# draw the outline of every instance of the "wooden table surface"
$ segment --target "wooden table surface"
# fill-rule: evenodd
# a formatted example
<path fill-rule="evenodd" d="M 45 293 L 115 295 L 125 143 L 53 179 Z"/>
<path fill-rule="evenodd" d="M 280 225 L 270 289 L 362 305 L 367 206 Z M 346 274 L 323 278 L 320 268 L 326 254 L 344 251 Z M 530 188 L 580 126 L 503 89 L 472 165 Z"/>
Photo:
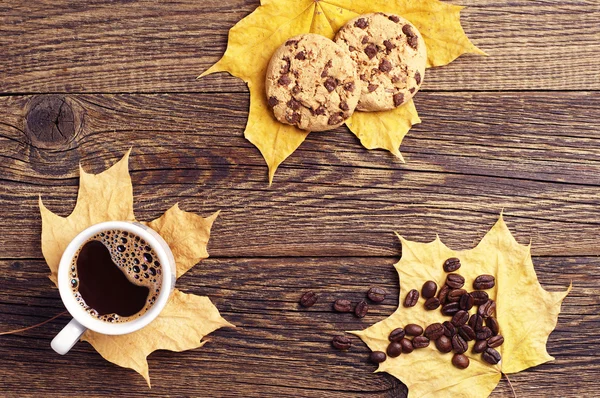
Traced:
<path fill-rule="evenodd" d="M 406 396 L 406 387 L 388 374 L 372 374 L 375 366 L 365 361 L 370 350 L 358 340 L 347 354 L 330 348 L 331 337 L 345 330 L 361 329 L 392 314 L 398 303 L 398 277 L 392 265 L 400 258 L 400 246 L 393 230 L 412 240 L 429 241 L 437 234 L 454 249 L 467 249 L 477 243 L 504 209 L 506 221 L 520 243 L 530 243 L 539 278 L 545 289 L 558 290 L 574 282 L 547 348 L 557 360 L 511 376 L 518 397 L 597 396 L 600 389 L 600 360 L 597 347 L 600 336 L 600 236 L 600 3 L 596 0 L 463 0 L 462 23 L 467 34 L 489 57 L 463 56 L 447 67 L 430 70 L 415 103 L 423 122 L 412 129 L 400 148 L 407 162 L 402 164 L 386 151 L 366 151 L 344 126 L 329 134 L 314 134 L 279 168 L 272 188 L 267 185 L 267 168 L 258 150 L 242 137 L 250 98 L 244 83 L 224 73 L 195 79 L 225 52 L 228 29 L 258 6 L 259 0 L 182 0 L 174 2 L 88 0 L 2 1 L 0 7 L 0 331 L 30 326 L 64 311 L 41 254 L 38 194 L 51 210 L 67 216 L 75 205 L 79 161 L 88 172 L 101 172 L 133 147 L 130 165 L 134 188 L 136 217 L 150 221 L 174 204 L 206 216 L 221 209 L 209 246 L 210 257 L 178 281 L 181 290 L 209 296 L 227 319 L 239 327 L 215 332 L 203 348 L 180 353 L 160 351 L 149 356 L 152 390 L 139 375 L 106 362 L 86 343 L 80 343 L 64 358 L 51 351 L 50 340 L 69 320 L 66 316 L 28 332 L 0 337 L 0 396 L 15 397 L 111 396 L 296 397 Z M 357 300 L 373 285 L 386 287 L 391 296 L 362 319 L 331 313 L 330 303 L 341 296 Z M 72 121 L 44 131 L 33 127 L 41 109 Z M 309 288 L 322 294 L 319 304 L 308 311 L 298 309 L 298 297 Z M 506 382 L 502 379 L 492 397 L 512 396 Z"/>

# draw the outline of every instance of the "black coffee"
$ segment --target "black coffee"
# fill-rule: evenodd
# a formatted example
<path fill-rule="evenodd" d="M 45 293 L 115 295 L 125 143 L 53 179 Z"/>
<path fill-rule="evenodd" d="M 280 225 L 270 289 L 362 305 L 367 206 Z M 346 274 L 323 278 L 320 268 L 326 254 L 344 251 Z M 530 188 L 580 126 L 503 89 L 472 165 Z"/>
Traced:
<path fill-rule="evenodd" d="M 81 247 L 72 260 L 70 278 L 70 283 L 75 297 L 90 315 L 107 322 L 126 322 L 141 316 L 153 305 L 157 298 L 161 287 L 161 265 L 155 252 L 142 238 L 126 231 L 113 230 L 100 233 L 91 238 Z"/>

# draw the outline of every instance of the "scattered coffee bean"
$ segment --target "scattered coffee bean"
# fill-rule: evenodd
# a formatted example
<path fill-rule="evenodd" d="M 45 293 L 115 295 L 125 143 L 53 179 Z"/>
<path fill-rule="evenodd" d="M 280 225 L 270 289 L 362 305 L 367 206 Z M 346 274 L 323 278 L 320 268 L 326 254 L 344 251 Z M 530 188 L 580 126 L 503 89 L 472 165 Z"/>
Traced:
<path fill-rule="evenodd" d="M 381 363 L 385 361 L 387 357 L 385 353 L 381 351 L 372 351 L 369 358 L 371 362 L 377 364 Z"/>
<path fill-rule="evenodd" d="M 370 300 L 376 303 L 380 303 L 384 300 L 387 293 L 385 289 L 378 287 L 374 287 L 368 290 L 367 296 Z"/>
<path fill-rule="evenodd" d="M 495 311 L 496 307 L 496 303 L 492 300 L 488 300 L 487 302 L 480 306 L 479 306 L 478 310 L 478 314 L 484 318 L 487 318 L 493 315 Z"/>
<path fill-rule="evenodd" d="M 486 303 L 489 299 L 487 292 L 483 291 L 472 291 L 474 292 L 470 292 L 470 293 L 474 300 L 474 305 L 481 305 Z"/>
<path fill-rule="evenodd" d="M 422 334 L 424 330 L 423 329 L 420 325 L 414 324 L 406 324 L 404 328 L 406 335 L 413 336 L 418 336 Z"/>
<path fill-rule="evenodd" d="M 470 310 L 473 306 L 474 304 L 474 300 L 471 294 L 467 293 L 462 295 L 459 301 L 459 306 L 462 310 L 466 310 L 466 311 Z"/>
<path fill-rule="evenodd" d="M 473 314 L 469 320 L 468 324 L 472 329 L 476 331 L 480 330 L 483 325 L 483 319 L 480 315 L 476 314 Z"/>
<path fill-rule="evenodd" d="M 474 280 L 473 285 L 474 289 L 479 290 L 484 290 L 489 289 L 495 286 L 495 280 L 494 276 L 490 275 L 480 275 Z"/>
<path fill-rule="evenodd" d="M 499 324 L 497 320 L 493 317 L 490 317 L 486 319 L 486 325 L 491 329 L 493 336 L 498 335 L 499 331 Z"/>
<path fill-rule="evenodd" d="M 361 300 L 356 306 L 354 310 L 355 317 L 362 318 L 368 313 L 368 305 L 366 301 L 365 300 Z"/>
<path fill-rule="evenodd" d="M 455 354 L 452 359 L 452 364 L 456 367 L 460 369 L 465 369 L 469 366 L 470 362 L 468 357 L 462 354 Z"/>
<path fill-rule="evenodd" d="M 419 297 L 419 292 L 415 289 L 411 289 L 407 294 L 404 301 L 404 306 L 407 307 L 412 307 L 416 305 L 418 301 Z"/>
<path fill-rule="evenodd" d="M 452 351 L 452 344 L 450 338 L 449 338 L 444 335 L 441 336 L 441 337 L 436 340 L 435 341 L 436 348 L 441 352 L 443 353 L 447 353 L 451 351 Z"/>
<path fill-rule="evenodd" d="M 428 280 L 430 281 L 425 282 L 421 290 L 421 296 L 426 299 L 432 298 L 436 293 L 437 289 L 437 285 L 434 281 Z"/>
<path fill-rule="evenodd" d="M 447 299 L 450 302 L 458 302 L 460 301 L 461 297 L 467 293 L 467 291 L 463 289 L 451 289 L 448 294 Z"/>
<path fill-rule="evenodd" d="M 488 347 L 488 344 L 486 340 L 477 340 L 473 347 L 472 352 L 475 353 L 481 353 L 485 351 Z"/>
<path fill-rule="evenodd" d="M 399 327 L 399 328 L 394 329 L 389 335 L 388 337 L 389 341 L 394 342 L 398 342 L 405 337 L 405 333 L 406 334 L 403 328 Z"/>
<path fill-rule="evenodd" d="M 476 336 L 478 340 L 485 340 L 491 337 L 492 336 L 492 332 L 490 328 L 486 326 L 483 326 L 480 330 L 476 332 Z"/>
<path fill-rule="evenodd" d="M 333 307 L 336 312 L 345 313 L 353 312 L 354 308 L 351 302 L 351 301 L 344 299 L 339 299 L 334 302 L 334 303 Z"/>
<path fill-rule="evenodd" d="M 311 291 L 310 291 L 303 294 L 300 300 L 300 305 L 303 307 L 308 308 L 312 306 L 316 303 L 318 299 L 318 295 Z"/>
<path fill-rule="evenodd" d="M 451 337 L 457 333 L 456 327 L 449 321 L 445 321 L 444 323 L 443 321 L 444 334 L 445 336 L 450 338 Z"/>
<path fill-rule="evenodd" d="M 494 348 L 498 347 L 503 344 L 504 340 L 503 336 L 499 335 L 497 335 L 489 338 L 489 339 L 487 342 L 488 347 Z"/>
<path fill-rule="evenodd" d="M 412 342 L 408 339 L 406 338 L 402 338 L 404 339 L 400 340 L 400 345 L 401 343 L 403 353 L 411 353 L 414 349 Z"/>
<path fill-rule="evenodd" d="M 466 324 L 469 319 L 469 315 L 467 311 L 461 310 L 459 310 L 453 317 L 451 321 L 452 324 L 457 327 L 461 326 Z"/>
<path fill-rule="evenodd" d="M 468 325 L 462 325 L 458 330 L 459 335 L 466 341 L 470 341 L 475 340 L 476 336 L 476 332 Z"/>
<path fill-rule="evenodd" d="M 453 274 L 448 274 L 446 281 L 446 284 L 450 287 L 454 289 L 459 289 L 463 287 L 465 282 L 465 278 L 460 275 L 451 273 Z"/>
<path fill-rule="evenodd" d="M 414 348 L 417 349 L 428 347 L 430 343 L 430 339 L 424 336 L 417 336 L 413 338 L 412 343 Z"/>
<path fill-rule="evenodd" d="M 482 354 L 482 359 L 487 362 L 491 364 L 495 364 L 499 363 L 501 359 L 501 355 L 494 348 L 490 348 L 488 347 Z"/>
<path fill-rule="evenodd" d="M 446 304 L 448 302 L 447 299 L 448 294 L 450 290 L 450 288 L 446 285 L 444 285 L 439 291 L 437 297 L 440 301 L 440 303 L 442 306 Z"/>
<path fill-rule="evenodd" d="M 441 323 L 433 323 L 426 327 L 425 331 L 424 332 L 425 337 L 429 338 L 431 340 L 436 340 L 443 336 L 444 334 L 444 329 Z"/>
<path fill-rule="evenodd" d="M 468 347 L 468 345 L 466 341 L 458 334 L 457 334 L 452 337 L 451 341 L 454 352 L 458 354 L 462 354 L 467 351 Z"/>
<path fill-rule="evenodd" d="M 399 356 L 402 352 L 402 347 L 400 343 L 398 342 L 391 342 L 388 346 L 386 352 L 388 356 L 394 358 Z"/>
<path fill-rule="evenodd" d="M 342 335 L 338 335 L 333 338 L 332 343 L 332 344 L 336 349 L 341 350 L 348 350 L 352 345 L 351 339 L 347 337 Z"/>
<path fill-rule="evenodd" d="M 427 299 L 424 305 L 427 311 L 428 310 L 434 310 L 440 307 L 440 302 L 438 298 L 436 297 L 432 297 L 428 299 Z"/>
<path fill-rule="evenodd" d="M 450 273 L 450 272 L 454 272 L 460 268 L 461 266 L 460 260 L 457 258 L 448 258 L 444 263 L 443 267 L 445 272 Z"/>
<path fill-rule="evenodd" d="M 443 306 L 441 310 L 443 315 L 447 316 L 451 316 L 453 315 L 460 310 L 459 305 L 457 302 L 452 302 Z"/>

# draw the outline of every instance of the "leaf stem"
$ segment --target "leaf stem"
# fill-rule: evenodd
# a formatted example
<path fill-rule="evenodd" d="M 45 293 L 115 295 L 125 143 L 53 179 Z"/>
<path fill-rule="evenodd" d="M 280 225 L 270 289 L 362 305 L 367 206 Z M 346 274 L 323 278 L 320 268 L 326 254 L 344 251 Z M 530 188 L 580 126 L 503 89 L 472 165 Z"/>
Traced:
<path fill-rule="evenodd" d="M 517 396 L 512 384 L 507 374 L 503 373 L 501 375 L 505 377 L 512 392 L 514 398 L 517 398 Z"/>
<path fill-rule="evenodd" d="M 0 332 L 0 336 L 5 335 L 14 334 L 29 330 L 43 325 L 59 317 L 68 313 L 69 312 L 65 311 L 53 317 L 35 325 L 15 330 L 8 331 L 4 332 Z"/>

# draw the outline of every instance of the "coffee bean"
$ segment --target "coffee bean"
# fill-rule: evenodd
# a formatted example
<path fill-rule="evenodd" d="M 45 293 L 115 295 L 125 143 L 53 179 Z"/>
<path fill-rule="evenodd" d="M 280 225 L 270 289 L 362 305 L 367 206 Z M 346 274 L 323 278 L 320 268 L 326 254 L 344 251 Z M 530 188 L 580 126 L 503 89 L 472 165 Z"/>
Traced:
<path fill-rule="evenodd" d="M 351 347 L 352 343 L 350 339 L 348 337 L 341 335 L 340 335 L 333 337 L 332 344 L 336 349 L 341 350 L 347 350 Z"/>
<path fill-rule="evenodd" d="M 422 334 L 423 333 L 423 329 L 420 325 L 414 324 L 406 324 L 404 328 L 406 335 L 413 336 L 418 336 Z"/>
<path fill-rule="evenodd" d="M 488 300 L 487 302 L 480 306 L 479 306 L 478 310 L 478 314 L 484 318 L 487 318 L 493 315 L 495 311 L 496 307 L 496 303 L 492 300 Z"/>
<path fill-rule="evenodd" d="M 441 337 L 436 340 L 435 341 L 436 348 L 441 352 L 443 353 L 447 353 L 451 351 L 452 351 L 452 344 L 450 338 L 449 338 L 444 335 L 441 336 Z"/>
<path fill-rule="evenodd" d="M 470 292 L 470 293 L 474 299 L 474 305 L 481 305 L 487 302 L 489 299 L 487 292 L 481 291 L 472 291 L 474 292 Z"/>
<path fill-rule="evenodd" d="M 429 338 L 431 340 L 436 340 L 440 338 L 440 337 L 444 335 L 444 329 L 441 323 L 433 323 L 426 327 L 425 331 L 424 332 L 425 337 Z"/>
<path fill-rule="evenodd" d="M 482 354 L 482 359 L 491 364 L 495 364 L 499 363 L 501 359 L 501 355 L 494 348 L 490 348 L 488 347 Z"/>
<path fill-rule="evenodd" d="M 499 335 L 495 335 L 497 336 L 490 337 L 488 341 L 487 340 L 488 347 L 495 348 L 503 344 L 504 340 L 503 336 Z"/>
<path fill-rule="evenodd" d="M 394 358 L 399 356 L 402 352 L 402 347 L 400 343 L 398 342 L 391 342 L 388 346 L 386 352 L 388 356 Z"/>
<path fill-rule="evenodd" d="M 387 293 L 385 289 L 378 287 L 374 287 L 368 290 L 367 296 L 370 300 L 376 303 L 380 303 L 384 300 Z"/>
<path fill-rule="evenodd" d="M 476 331 L 480 330 L 483 325 L 483 319 L 480 315 L 476 314 L 472 314 L 470 319 L 468 323 L 471 328 Z"/>
<path fill-rule="evenodd" d="M 368 313 L 368 305 L 366 301 L 365 300 L 361 300 L 356 306 L 354 310 L 355 317 L 362 318 Z"/>
<path fill-rule="evenodd" d="M 434 297 L 436 293 L 437 289 L 437 285 L 434 281 L 428 280 L 430 281 L 425 282 L 421 290 L 421 296 L 426 299 L 428 299 Z"/>
<path fill-rule="evenodd" d="M 461 354 L 467 351 L 468 347 L 468 346 L 467 342 L 459 335 L 457 334 L 452 337 L 451 341 L 452 345 L 452 348 L 456 354 Z"/>
<path fill-rule="evenodd" d="M 446 284 L 450 287 L 454 289 L 459 289 L 463 287 L 464 285 L 465 279 L 461 275 L 452 273 L 447 275 Z"/>
<path fill-rule="evenodd" d="M 334 302 L 334 303 L 333 307 L 336 312 L 344 313 L 353 312 L 354 308 L 351 302 L 351 301 L 344 299 L 339 299 Z"/>
<path fill-rule="evenodd" d="M 445 336 L 450 338 L 451 337 L 457 333 L 456 327 L 449 321 L 445 321 L 444 323 L 443 321 L 444 334 Z"/>
<path fill-rule="evenodd" d="M 311 291 L 310 291 L 303 294 L 300 300 L 300 305 L 303 307 L 308 308 L 312 306 L 316 303 L 318 299 L 318 295 Z"/>
<path fill-rule="evenodd" d="M 476 336 L 476 332 L 468 325 L 462 325 L 458 330 L 458 334 L 466 341 L 470 341 L 475 340 Z"/>
<path fill-rule="evenodd" d="M 486 325 L 491 329 L 493 336 L 498 335 L 499 331 L 499 324 L 497 320 L 493 317 L 490 317 L 486 319 Z"/>
<path fill-rule="evenodd" d="M 468 293 L 467 293 L 463 295 L 462 295 L 459 301 L 459 307 L 464 310 L 468 311 L 472 308 L 474 304 L 474 300 L 472 296 Z"/>
<path fill-rule="evenodd" d="M 488 346 L 488 342 L 485 340 L 477 340 L 472 349 L 472 352 L 475 353 L 480 353 L 484 352 L 487 348 Z"/>
<path fill-rule="evenodd" d="M 448 294 L 447 298 L 448 302 L 459 302 L 462 296 L 466 294 L 467 292 L 466 290 L 462 289 L 451 289 Z"/>
<path fill-rule="evenodd" d="M 369 358 L 371 362 L 377 364 L 381 363 L 385 361 L 387 357 L 385 353 L 381 351 L 373 351 L 370 355 L 370 357 Z"/>
<path fill-rule="evenodd" d="M 413 338 L 412 343 L 414 348 L 417 349 L 428 347 L 430 343 L 430 339 L 424 336 L 417 336 Z"/>
<path fill-rule="evenodd" d="M 474 289 L 479 290 L 484 290 L 489 289 L 495 286 L 495 280 L 494 276 L 490 275 L 480 275 L 474 280 L 473 285 Z"/>
<path fill-rule="evenodd" d="M 451 289 L 446 285 L 444 285 L 439 291 L 437 297 L 440 301 L 440 303 L 442 306 L 446 304 L 448 302 L 447 298 L 448 294 Z"/>
<path fill-rule="evenodd" d="M 403 353 L 411 353 L 414 349 L 414 348 L 412 343 L 410 339 L 404 338 L 400 340 L 400 345 L 401 343 Z"/>
<path fill-rule="evenodd" d="M 455 354 L 452 359 L 452 364 L 456 367 L 460 369 L 465 369 L 469 366 L 470 362 L 468 357 L 462 354 Z"/>
<path fill-rule="evenodd" d="M 476 331 L 476 336 L 478 340 L 485 340 L 491 337 L 492 336 L 492 332 L 490 328 L 486 326 L 483 326 L 477 333 Z"/>
<path fill-rule="evenodd" d="M 440 302 L 438 298 L 436 297 L 432 297 L 428 299 L 427 299 L 424 305 L 427 311 L 428 310 L 434 310 L 440 307 Z"/>
<path fill-rule="evenodd" d="M 452 302 L 443 306 L 441 310 L 442 314 L 446 316 L 450 316 L 455 314 L 455 313 L 459 311 L 459 304 L 456 302 Z"/>
<path fill-rule="evenodd" d="M 394 342 L 398 342 L 405 337 L 405 333 L 406 334 L 403 328 L 400 327 L 393 330 L 392 331 L 389 335 L 388 337 L 389 341 Z"/>
<path fill-rule="evenodd" d="M 448 273 L 453 272 L 454 272 L 460 268 L 461 266 L 460 260 L 457 258 L 450 258 L 445 261 L 443 265 L 444 271 Z"/>
<path fill-rule="evenodd" d="M 461 310 L 459 310 L 453 317 L 451 321 L 452 324 L 457 327 L 461 326 L 466 324 L 469 319 L 469 315 L 467 311 Z"/>
<path fill-rule="evenodd" d="M 419 297 L 419 292 L 415 289 L 411 289 L 407 294 L 404 301 L 404 306 L 407 307 L 412 307 L 416 305 L 418 301 Z"/>

